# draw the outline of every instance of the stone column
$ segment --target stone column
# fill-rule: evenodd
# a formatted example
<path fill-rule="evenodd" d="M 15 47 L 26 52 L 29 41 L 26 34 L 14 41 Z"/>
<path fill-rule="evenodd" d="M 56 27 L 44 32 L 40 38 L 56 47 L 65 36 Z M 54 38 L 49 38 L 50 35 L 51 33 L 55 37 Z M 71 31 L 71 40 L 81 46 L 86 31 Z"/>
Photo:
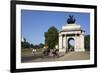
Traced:
<path fill-rule="evenodd" d="M 80 51 L 80 47 L 81 43 L 80 42 L 81 40 L 79 35 L 78 34 L 75 38 L 76 42 L 75 44 L 76 46 L 75 51 Z"/>
<path fill-rule="evenodd" d="M 64 35 L 63 40 L 63 48 L 66 49 L 66 35 Z"/>
<path fill-rule="evenodd" d="M 80 36 L 80 49 L 81 51 L 85 51 L 84 44 L 84 35 L 82 33 Z"/>
<path fill-rule="evenodd" d="M 66 52 L 68 52 L 68 36 L 66 34 Z"/>
<path fill-rule="evenodd" d="M 59 32 L 59 49 L 62 49 L 62 44 L 63 44 L 62 40 L 62 36 Z"/>
<path fill-rule="evenodd" d="M 75 39 L 75 44 L 74 51 L 78 50 L 77 49 L 77 35 L 75 33 L 75 37 L 74 41 Z"/>
<path fill-rule="evenodd" d="M 80 35 L 78 35 L 77 38 L 77 50 L 80 49 Z"/>

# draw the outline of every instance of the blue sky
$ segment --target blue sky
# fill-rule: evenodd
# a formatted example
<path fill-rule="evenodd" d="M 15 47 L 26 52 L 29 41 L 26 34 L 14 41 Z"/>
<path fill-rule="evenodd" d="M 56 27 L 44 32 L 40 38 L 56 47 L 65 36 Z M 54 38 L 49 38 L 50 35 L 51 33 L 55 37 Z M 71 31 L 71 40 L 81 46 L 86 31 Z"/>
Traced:
<path fill-rule="evenodd" d="M 58 30 L 61 30 L 62 26 L 66 24 L 68 23 L 66 22 L 69 15 L 74 15 L 74 16 L 76 19 L 76 24 L 80 24 L 85 30 L 86 31 L 85 34 L 90 34 L 90 14 L 88 13 L 68 12 L 63 12 L 47 11 L 43 11 L 27 10 L 21 10 L 21 24 L 22 32 L 21 30 L 22 37 L 26 38 L 27 40 L 28 41 L 33 44 L 45 43 L 44 42 L 44 32 L 46 32 L 51 26 L 55 26 Z"/>

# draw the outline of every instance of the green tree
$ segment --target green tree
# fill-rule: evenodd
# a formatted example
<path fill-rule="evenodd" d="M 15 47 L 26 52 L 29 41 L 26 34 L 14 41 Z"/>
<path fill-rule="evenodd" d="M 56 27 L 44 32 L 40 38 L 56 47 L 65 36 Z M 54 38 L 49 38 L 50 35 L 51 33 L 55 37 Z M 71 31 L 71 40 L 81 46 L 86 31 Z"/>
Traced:
<path fill-rule="evenodd" d="M 55 48 L 55 45 L 59 44 L 58 43 L 58 30 L 53 26 L 49 28 L 47 32 L 45 32 L 45 44 L 51 49 Z"/>
<path fill-rule="evenodd" d="M 32 46 L 30 44 L 27 40 L 26 42 L 26 38 L 24 38 L 24 41 L 21 41 L 21 45 L 22 49 L 29 48 Z"/>
<path fill-rule="evenodd" d="M 26 42 L 26 38 L 24 38 L 24 42 Z"/>
<path fill-rule="evenodd" d="M 40 48 L 43 48 L 44 46 L 43 42 L 42 44 L 41 42 L 39 45 Z"/>
<path fill-rule="evenodd" d="M 35 46 L 32 44 L 30 44 L 30 47 L 33 48 Z"/>
<path fill-rule="evenodd" d="M 68 46 L 69 49 L 72 48 L 74 49 L 74 46 L 69 43 L 68 45 L 69 47 Z"/>
<path fill-rule="evenodd" d="M 84 42 L 85 46 L 85 49 L 88 51 L 90 51 L 90 35 L 85 35 L 85 44 Z"/>
<path fill-rule="evenodd" d="M 33 49 L 34 48 L 35 49 L 39 49 L 39 45 L 34 45 Z"/>

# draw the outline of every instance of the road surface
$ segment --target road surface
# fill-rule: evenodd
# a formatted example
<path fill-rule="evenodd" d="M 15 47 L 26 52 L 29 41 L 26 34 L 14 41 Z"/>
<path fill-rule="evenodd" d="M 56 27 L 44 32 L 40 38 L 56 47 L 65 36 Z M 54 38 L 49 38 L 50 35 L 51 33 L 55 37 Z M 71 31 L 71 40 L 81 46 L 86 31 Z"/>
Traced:
<path fill-rule="evenodd" d="M 66 61 L 79 60 L 89 60 L 90 58 L 90 53 L 88 52 L 71 52 L 67 53 L 63 56 L 58 58 L 56 57 L 57 58 L 53 57 L 47 57 L 43 58 L 42 56 L 37 57 L 35 56 L 26 57 L 22 57 L 22 63 L 35 62 L 42 62 L 55 61 Z"/>

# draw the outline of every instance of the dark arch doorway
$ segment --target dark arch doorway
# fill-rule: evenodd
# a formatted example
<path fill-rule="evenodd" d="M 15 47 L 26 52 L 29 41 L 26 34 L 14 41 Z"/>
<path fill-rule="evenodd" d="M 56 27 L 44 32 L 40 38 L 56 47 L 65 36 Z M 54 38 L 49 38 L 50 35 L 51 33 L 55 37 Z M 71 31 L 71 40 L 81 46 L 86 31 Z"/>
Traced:
<path fill-rule="evenodd" d="M 74 38 L 69 38 L 68 41 L 68 51 L 74 51 L 75 47 L 75 42 Z"/>

